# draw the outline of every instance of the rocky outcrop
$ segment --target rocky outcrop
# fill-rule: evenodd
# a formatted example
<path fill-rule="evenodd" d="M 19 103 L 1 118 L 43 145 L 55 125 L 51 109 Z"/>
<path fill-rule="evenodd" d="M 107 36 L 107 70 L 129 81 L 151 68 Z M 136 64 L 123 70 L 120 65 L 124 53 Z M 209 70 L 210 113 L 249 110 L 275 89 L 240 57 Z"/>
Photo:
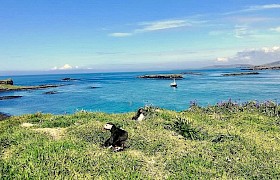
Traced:
<path fill-rule="evenodd" d="M 0 121 L 3 120 L 4 120 L 10 117 L 10 115 L 6 114 L 0 112 Z"/>
<path fill-rule="evenodd" d="M 183 72 L 182 74 L 195 75 L 202 75 L 202 73 L 196 72 Z"/>
<path fill-rule="evenodd" d="M 0 84 L 13 85 L 13 80 L 10 78 L 5 80 L 0 80 Z"/>
<path fill-rule="evenodd" d="M 53 88 L 62 86 L 64 85 L 47 85 L 31 86 L 16 86 L 10 85 L 8 86 L 0 87 L 0 92 L 10 91 L 14 91 L 29 90 L 35 90 L 40 89 Z"/>
<path fill-rule="evenodd" d="M 91 86 L 90 89 L 95 89 L 100 88 L 102 87 L 96 86 Z"/>
<path fill-rule="evenodd" d="M 42 93 L 48 95 L 54 94 L 57 94 L 59 92 L 55 91 L 50 91 Z"/>
<path fill-rule="evenodd" d="M 260 73 L 256 72 L 242 72 L 240 73 L 236 73 L 222 74 L 222 76 L 236 76 L 249 75 L 256 75 Z"/>
<path fill-rule="evenodd" d="M 156 74 L 152 75 L 146 75 L 140 76 L 137 78 L 150 79 L 183 79 L 183 75 L 181 74 Z"/>
<path fill-rule="evenodd" d="M 12 99 L 21 98 L 23 96 L 0 96 L 0 100 L 5 100 Z"/>
<path fill-rule="evenodd" d="M 63 78 L 62 81 L 72 81 L 79 80 L 81 79 L 70 78 L 66 77 L 68 78 Z"/>

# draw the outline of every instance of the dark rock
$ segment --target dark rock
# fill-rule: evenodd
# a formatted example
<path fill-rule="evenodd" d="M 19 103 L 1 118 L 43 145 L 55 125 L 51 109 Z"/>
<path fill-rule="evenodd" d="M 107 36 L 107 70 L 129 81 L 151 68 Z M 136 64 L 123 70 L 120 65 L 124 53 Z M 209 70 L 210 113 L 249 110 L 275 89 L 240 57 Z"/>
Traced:
<path fill-rule="evenodd" d="M 194 72 L 183 72 L 182 74 L 196 75 L 202 75 L 202 73 Z"/>
<path fill-rule="evenodd" d="M 102 88 L 97 86 L 93 86 L 89 88 L 93 89 Z"/>
<path fill-rule="evenodd" d="M 236 73 L 222 74 L 222 76 L 236 76 L 249 75 L 256 75 L 260 73 L 258 72 L 242 72 L 240 73 Z"/>
<path fill-rule="evenodd" d="M 10 78 L 5 80 L 0 80 L 0 84 L 13 85 L 13 80 Z"/>
<path fill-rule="evenodd" d="M 157 74 L 153 75 L 146 75 L 140 76 L 137 78 L 150 79 L 183 79 L 183 78 L 182 74 Z"/>
<path fill-rule="evenodd" d="M 69 78 L 63 78 L 62 81 L 72 81 L 79 80 L 81 79 Z"/>
<path fill-rule="evenodd" d="M 251 71 L 255 69 L 251 68 L 243 68 L 240 70 L 247 70 Z"/>
<path fill-rule="evenodd" d="M 49 92 L 45 92 L 42 94 L 47 94 L 48 95 L 53 94 L 57 94 L 59 92 L 55 91 L 47 91 Z"/>
<path fill-rule="evenodd" d="M 0 112 L 0 121 L 3 120 L 4 120 L 10 117 L 10 115 L 6 114 Z"/>
<path fill-rule="evenodd" d="M 12 99 L 21 98 L 23 96 L 0 96 L 0 100 L 5 100 Z"/>

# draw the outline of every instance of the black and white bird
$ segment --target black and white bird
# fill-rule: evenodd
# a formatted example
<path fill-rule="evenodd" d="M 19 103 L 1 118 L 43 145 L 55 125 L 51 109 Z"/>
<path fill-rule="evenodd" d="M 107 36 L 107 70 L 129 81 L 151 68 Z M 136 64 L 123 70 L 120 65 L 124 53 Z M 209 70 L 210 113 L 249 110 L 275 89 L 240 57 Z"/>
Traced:
<path fill-rule="evenodd" d="M 105 141 L 104 146 L 106 147 L 113 148 L 115 152 L 116 151 L 119 151 L 124 149 L 124 146 L 125 142 L 128 138 L 128 132 L 117 127 L 113 124 L 112 123 L 108 123 L 104 125 L 104 129 L 106 130 L 110 130 L 111 134 L 110 138 Z"/>
<path fill-rule="evenodd" d="M 132 120 L 140 121 L 144 120 L 147 113 L 147 111 L 145 109 L 142 108 L 138 109 L 138 110 L 134 117 L 132 117 Z"/>

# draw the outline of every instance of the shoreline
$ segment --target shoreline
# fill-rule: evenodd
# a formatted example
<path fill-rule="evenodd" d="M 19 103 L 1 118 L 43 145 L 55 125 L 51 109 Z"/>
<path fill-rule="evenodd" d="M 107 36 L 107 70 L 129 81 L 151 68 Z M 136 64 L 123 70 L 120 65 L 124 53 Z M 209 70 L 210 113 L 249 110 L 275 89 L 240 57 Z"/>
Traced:
<path fill-rule="evenodd" d="M 10 117 L 11 117 L 11 115 L 1 112 L 0 113 L 0 121 L 7 119 Z"/>
<path fill-rule="evenodd" d="M 74 112 L 57 113 L 43 112 L 40 111 L 32 113 L 28 113 L 16 115 L 14 115 L 11 113 L 0 112 L 0 117 L 1 115 L 4 117 L 21 116 L 37 114 L 48 114 L 54 116 L 75 115 L 73 114 L 81 112 L 90 113 L 101 113 L 110 115 L 117 114 L 127 114 L 134 113 L 140 108 L 149 108 L 162 110 L 171 111 L 178 113 L 186 111 L 194 107 L 201 109 L 214 108 L 220 108 L 222 107 L 226 109 L 237 109 L 241 109 L 245 107 L 256 108 L 256 109 L 265 107 L 265 110 L 270 109 L 274 109 L 274 113 L 278 113 L 279 117 L 280 115 L 280 103 L 276 102 L 272 100 L 261 101 L 253 100 L 243 102 L 239 102 L 239 103 L 233 100 L 230 99 L 225 101 L 220 101 L 216 103 L 209 105 L 205 106 L 201 106 L 195 101 L 191 101 L 188 108 L 181 110 L 177 110 L 159 107 L 160 106 L 147 106 L 139 107 L 133 111 L 121 112 L 115 112 L 117 113 L 102 111 L 98 111 L 82 110 L 78 110 Z"/>

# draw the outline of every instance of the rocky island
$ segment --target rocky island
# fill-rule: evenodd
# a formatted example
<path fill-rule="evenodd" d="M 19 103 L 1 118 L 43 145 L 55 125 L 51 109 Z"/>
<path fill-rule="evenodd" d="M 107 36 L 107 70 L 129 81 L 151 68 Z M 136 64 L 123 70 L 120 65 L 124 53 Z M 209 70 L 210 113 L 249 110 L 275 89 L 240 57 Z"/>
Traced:
<path fill-rule="evenodd" d="M 0 80 L 0 86 L 2 84 L 9 85 L 13 85 L 13 80 L 10 78 L 5 80 Z"/>
<path fill-rule="evenodd" d="M 5 80 L 0 80 L 0 92 L 11 91 L 29 90 L 44 89 L 48 88 L 52 88 L 61 86 L 63 85 L 46 85 L 30 86 L 20 86 L 14 85 L 13 81 L 12 79 L 9 79 Z"/>
<path fill-rule="evenodd" d="M 81 79 L 70 78 L 66 77 L 68 78 L 63 78 L 62 81 L 74 81 L 79 80 Z"/>
<path fill-rule="evenodd" d="M 242 72 L 240 73 L 236 73 L 222 74 L 222 76 L 237 76 L 250 75 L 256 75 L 260 73 L 256 72 Z"/>
<path fill-rule="evenodd" d="M 148 79 L 183 79 L 183 75 L 181 74 L 156 74 L 152 75 L 146 75 L 140 76 L 137 78 Z"/>
<path fill-rule="evenodd" d="M 202 75 L 202 73 L 196 72 L 183 72 L 182 74 L 195 75 Z"/>
<path fill-rule="evenodd" d="M 4 100 L 11 99 L 21 98 L 23 96 L 0 96 L 0 100 Z"/>

